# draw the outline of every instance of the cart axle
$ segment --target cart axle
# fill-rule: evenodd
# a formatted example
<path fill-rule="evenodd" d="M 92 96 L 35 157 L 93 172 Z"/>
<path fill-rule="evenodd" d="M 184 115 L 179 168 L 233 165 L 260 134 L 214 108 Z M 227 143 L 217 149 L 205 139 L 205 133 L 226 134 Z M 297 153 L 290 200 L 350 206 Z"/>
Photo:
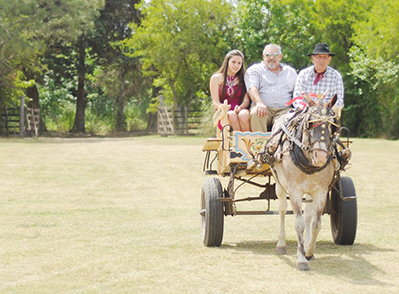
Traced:
<path fill-rule="evenodd" d="M 279 211 L 236 211 L 236 215 L 279 215 Z M 286 215 L 290 214 L 294 214 L 293 211 L 286 211 Z"/>

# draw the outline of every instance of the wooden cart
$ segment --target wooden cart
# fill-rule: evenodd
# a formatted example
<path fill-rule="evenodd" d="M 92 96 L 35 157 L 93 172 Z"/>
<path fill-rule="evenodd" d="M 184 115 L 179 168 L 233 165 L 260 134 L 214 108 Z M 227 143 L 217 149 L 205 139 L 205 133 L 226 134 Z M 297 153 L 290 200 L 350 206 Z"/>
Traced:
<path fill-rule="evenodd" d="M 224 217 L 240 215 L 278 214 L 280 212 L 271 210 L 271 201 L 277 199 L 275 191 L 276 183 L 269 165 L 257 159 L 271 136 L 271 133 L 235 132 L 227 122 L 227 104 L 224 104 L 215 114 L 213 119 L 217 132 L 216 137 L 207 139 L 202 150 L 206 153 L 204 163 L 203 170 L 208 177 L 204 181 L 201 194 L 201 225 L 202 239 L 205 246 L 220 246 L 223 238 L 224 224 Z M 357 204 L 355 187 L 350 177 L 342 177 L 337 172 L 330 186 L 325 207 L 323 212 L 330 215 L 332 236 L 335 243 L 340 245 L 353 244 L 356 235 L 357 225 Z M 241 211 L 236 207 L 237 202 L 255 200 L 266 201 L 267 205 L 261 206 L 266 208 L 262 210 Z M 258 195 L 243 198 L 239 196 L 238 190 L 249 184 L 257 187 L 261 190 Z M 223 187 L 220 179 L 214 176 L 229 177 L 227 186 Z M 221 121 L 222 129 L 217 127 L 219 121 Z M 348 148 L 349 139 L 345 142 Z"/>

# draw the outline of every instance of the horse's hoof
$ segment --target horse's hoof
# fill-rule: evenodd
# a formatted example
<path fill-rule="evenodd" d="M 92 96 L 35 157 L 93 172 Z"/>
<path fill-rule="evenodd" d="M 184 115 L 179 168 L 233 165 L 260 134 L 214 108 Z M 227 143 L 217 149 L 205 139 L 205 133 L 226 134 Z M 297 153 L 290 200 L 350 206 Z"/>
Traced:
<path fill-rule="evenodd" d="M 307 257 L 309 256 L 305 256 L 305 258 L 309 261 L 316 259 L 314 257 L 314 255 L 310 255 L 312 256 Z"/>
<path fill-rule="evenodd" d="M 280 247 L 276 247 L 276 251 L 277 255 L 283 255 L 287 254 L 287 251 L 285 246 L 278 246 Z"/>
<path fill-rule="evenodd" d="M 308 262 L 300 262 L 298 263 L 297 264 L 297 270 L 306 271 L 310 270 L 309 269 L 309 267 L 307 263 Z"/>

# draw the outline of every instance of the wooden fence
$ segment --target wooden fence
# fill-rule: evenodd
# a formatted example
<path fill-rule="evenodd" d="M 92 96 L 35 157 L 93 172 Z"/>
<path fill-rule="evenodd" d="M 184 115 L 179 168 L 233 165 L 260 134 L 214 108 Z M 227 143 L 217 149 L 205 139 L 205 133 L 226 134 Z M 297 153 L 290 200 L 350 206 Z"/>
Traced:
<path fill-rule="evenodd" d="M 3 120 L 2 124 L 4 127 L 4 132 L 7 136 L 12 135 L 16 135 L 20 134 L 21 127 L 20 120 L 21 120 L 20 113 L 20 109 L 16 107 L 11 107 L 4 106 L 2 116 Z"/>
<path fill-rule="evenodd" d="M 31 135 L 33 131 L 37 138 L 39 134 L 40 113 L 40 109 L 36 108 L 25 108 L 25 98 L 21 96 L 20 107 L 10 107 L 4 106 L 0 111 L 1 115 L 0 128 L 0 133 L 4 134 L 7 136 L 14 135 L 18 135 L 21 137 L 25 137 L 27 133 Z"/>
<path fill-rule="evenodd" d="M 194 135 L 198 134 L 201 126 L 203 116 L 201 111 L 195 110 L 188 110 L 187 108 L 175 109 L 171 106 L 158 107 L 158 133 L 163 136 L 172 135 Z"/>

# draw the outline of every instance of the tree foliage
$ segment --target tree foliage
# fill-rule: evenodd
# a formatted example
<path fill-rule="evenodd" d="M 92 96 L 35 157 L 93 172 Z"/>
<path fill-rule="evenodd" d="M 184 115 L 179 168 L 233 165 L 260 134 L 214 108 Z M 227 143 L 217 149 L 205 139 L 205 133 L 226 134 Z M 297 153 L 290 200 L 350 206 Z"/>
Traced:
<path fill-rule="evenodd" d="M 91 130 L 102 128 L 93 125 L 101 121 L 113 125 L 109 129 L 120 131 L 139 125 L 149 117 L 148 124 L 152 123 L 151 111 L 156 110 L 158 96 L 163 95 L 167 104 L 201 109 L 210 104 L 209 95 L 209 77 L 219 68 L 228 50 L 239 49 L 245 54 L 245 65 L 260 61 L 264 44 L 275 43 L 282 47 L 285 62 L 299 70 L 311 63 L 307 53 L 312 51 L 316 43 L 326 42 L 336 55 L 330 65 L 341 72 L 345 85 L 345 106 L 342 120 L 354 136 L 399 138 L 399 83 L 397 77 L 399 71 L 398 48 L 399 21 L 397 17 L 399 10 L 399 1 L 378 0 L 374 1 L 362 0 L 185 0 L 97 0 L 93 1 L 77 0 L 64 1 L 54 0 L 0 0 L 0 106 L 14 104 L 25 91 L 34 105 L 42 107 L 43 121 L 48 121 L 54 130 L 58 121 L 65 128 L 71 121 L 72 112 L 75 118 L 70 128 L 78 132 L 84 132 L 87 106 Z"/>
<path fill-rule="evenodd" d="M 398 1 L 379 0 L 374 2 L 368 10 L 365 18 L 354 25 L 355 30 L 353 38 L 354 46 L 350 49 L 351 63 L 350 61 L 351 69 L 350 73 L 353 83 L 350 87 L 353 93 L 352 99 L 349 106 L 352 111 L 351 123 L 354 127 L 355 135 L 371 137 L 382 136 L 394 139 L 399 139 L 399 83 L 397 78 L 399 67 L 399 60 L 397 54 L 399 46 L 395 40 L 399 37 L 399 20 L 396 18 L 399 11 L 399 5 Z"/>
<path fill-rule="evenodd" d="M 137 0 L 107 0 L 104 8 L 95 22 L 95 30 L 90 39 L 90 44 L 97 56 L 99 66 L 95 74 L 96 82 L 111 99 L 113 103 L 113 117 L 115 117 L 115 130 L 120 131 L 126 130 L 127 124 L 124 114 L 124 109 L 127 102 L 133 97 L 140 100 L 143 96 L 143 87 L 146 83 L 141 74 L 140 65 L 138 58 L 130 57 L 126 56 L 124 47 L 122 41 L 131 35 L 130 23 L 140 24 L 140 18 L 139 12 L 135 7 L 139 1 Z"/>
<path fill-rule="evenodd" d="M 18 99 L 23 93 L 24 90 L 35 82 L 31 80 L 27 81 L 20 65 L 36 70 L 41 67 L 34 61 L 34 57 L 40 53 L 43 47 L 43 44 L 34 39 L 34 32 L 40 29 L 40 25 L 48 14 L 46 5 L 38 5 L 37 1 L 22 0 L 10 1 L 4 0 L 0 0 L 0 105 L 10 104 Z"/>
<path fill-rule="evenodd" d="M 133 36 L 125 43 L 130 49 L 131 55 L 140 57 L 147 75 L 154 77 L 154 85 L 162 88 L 160 94 L 165 96 L 169 104 L 190 106 L 193 102 L 198 103 L 197 97 L 203 97 L 208 87 L 210 73 L 216 70 L 216 64 L 221 64 L 222 58 L 229 48 L 224 39 L 228 34 L 231 19 L 230 15 L 231 7 L 226 1 L 214 0 L 190 0 L 186 1 L 178 0 L 154 0 L 148 3 L 142 2 L 140 8 L 143 18 L 140 26 L 133 26 Z"/>

